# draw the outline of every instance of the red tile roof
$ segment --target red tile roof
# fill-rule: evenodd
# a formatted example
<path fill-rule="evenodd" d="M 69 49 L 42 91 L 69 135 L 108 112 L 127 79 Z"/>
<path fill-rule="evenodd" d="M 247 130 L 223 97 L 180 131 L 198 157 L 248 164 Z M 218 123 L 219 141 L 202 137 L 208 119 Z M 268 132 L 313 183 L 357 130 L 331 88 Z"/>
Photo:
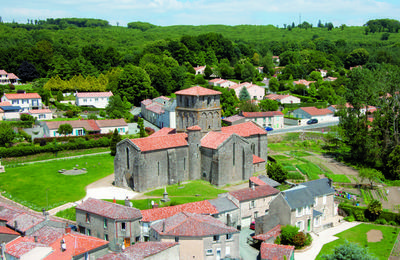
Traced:
<path fill-rule="evenodd" d="M 273 237 L 274 238 L 278 237 L 281 233 L 281 225 L 278 225 L 276 226 L 266 233 L 265 234 L 261 234 L 253 236 L 252 238 L 255 239 L 262 241 L 265 241 Z"/>
<path fill-rule="evenodd" d="M 162 105 L 160 103 L 154 102 L 152 104 L 147 106 L 146 109 L 157 114 L 161 114 L 165 112 L 165 110 L 164 110 Z"/>
<path fill-rule="evenodd" d="M 109 119 L 107 120 L 96 120 L 95 123 L 96 123 L 98 127 L 102 128 L 103 127 L 116 127 L 123 126 L 127 127 L 128 125 L 125 121 L 124 119 Z"/>
<path fill-rule="evenodd" d="M 96 120 L 76 120 L 72 121 L 46 121 L 45 123 L 49 129 L 50 130 L 54 130 L 58 129 L 60 125 L 65 124 L 69 124 L 74 128 L 84 128 L 88 131 L 100 131 L 100 129 L 97 125 L 95 121 Z"/>
<path fill-rule="evenodd" d="M 158 242 L 153 241 L 149 242 L 138 242 L 133 245 L 126 248 L 123 252 L 117 253 L 114 252 L 103 256 L 96 260 L 142 260 L 150 256 L 153 256 L 172 247 L 179 245 L 179 243 L 173 242 Z"/>
<path fill-rule="evenodd" d="M 220 145 L 232 135 L 233 134 L 229 134 L 217 132 L 208 132 L 201 140 L 201 146 L 207 148 L 213 149 L 217 149 L 219 145 Z"/>
<path fill-rule="evenodd" d="M 0 70 L 0 75 L 7 75 L 8 73 L 4 70 Z"/>
<path fill-rule="evenodd" d="M 200 126 L 196 125 L 193 126 L 189 127 L 188 126 L 187 130 L 198 131 L 202 130 Z"/>
<path fill-rule="evenodd" d="M 34 110 L 29 110 L 28 112 L 32 114 L 48 113 L 52 113 L 53 112 L 49 109 L 38 109 Z"/>
<path fill-rule="evenodd" d="M 167 127 L 163 127 L 163 128 L 156 132 L 151 135 L 151 137 L 162 136 L 170 135 L 172 134 L 176 134 L 176 129 Z"/>
<path fill-rule="evenodd" d="M 253 154 L 253 164 L 257 164 L 260 163 L 265 162 L 265 160 Z"/>
<path fill-rule="evenodd" d="M 142 103 L 142 104 L 146 106 L 152 104 L 152 100 L 151 99 L 147 99 L 140 102 Z"/>
<path fill-rule="evenodd" d="M 230 192 L 228 193 L 241 202 L 260 198 L 271 196 L 279 193 L 279 190 L 276 189 L 269 185 L 261 185 L 263 186 L 258 186 L 254 187 L 254 191 L 252 188 L 246 188 L 235 191 Z"/>
<path fill-rule="evenodd" d="M 110 90 L 109 92 L 81 92 L 76 94 L 76 97 L 81 98 L 87 98 L 108 97 L 113 96 L 113 94 Z"/>
<path fill-rule="evenodd" d="M 193 67 L 195 71 L 201 70 L 205 69 L 206 66 L 196 66 L 198 67 Z"/>
<path fill-rule="evenodd" d="M 17 258 L 19 258 L 25 254 L 38 247 L 50 247 L 47 245 L 39 243 L 35 243 L 33 237 L 19 237 L 15 239 L 6 244 L 6 253 Z"/>
<path fill-rule="evenodd" d="M 233 115 L 235 116 L 231 116 L 223 119 L 224 121 L 231 122 L 231 123 L 236 121 L 239 120 L 244 119 L 244 117 L 239 115 Z"/>
<path fill-rule="evenodd" d="M 259 177 L 251 176 L 249 180 L 255 184 L 259 186 L 264 185 L 266 185 L 266 183 L 258 178 Z"/>
<path fill-rule="evenodd" d="M 13 73 L 8 73 L 8 78 L 11 79 L 20 79 Z"/>
<path fill-rule="evenodd" d="M 282 245 L 272 244 L 266 243 L 262 243 L 261 246 L 260 250 L 261 258 L 263 260 L 280 260 L 284 259 L 284 256 L 286 256 L 286 259 L 291 259 L 291 256 L 294 252 L 294 246 Z"/>
<path fill-rule="evenodd" d="M 242 114 L 243 116 L 248 118 L 261 117 L 268 117 L 279 116 L 283 116 L 284 114 L 282 112 L 278 111 L 268 111 L 264 112 L 242 112 Z"/>
<path fill-rule="evenodd" d="M 176 95 L 183 95 L 196 96 L 215 95 L 220 95 L 221 93 L 221 92 L 206 88 L 199 86 L 195 86 L 193 87 L 175 92 Z"/>
<path fill-rule="evenodd" d="M 4 102 L 0 102 L 0 106 L 12 106 L 12 104 L 8 101 L 2 101 Z"/>
<path fill-rule="evenodd" d="M 143 217 L 141 221 L 144 222 L 152 222 L 154 221 L 168 218 L 178 213 L 182 212 L 186 212 L 202 214 L 217 214 L 218 212 L 216 208 L 207 200 L 202 201 L 194 202 L 174 206 L 158 208 L 150 209 L 141 211 Z"/>
<path fill-rule="evenodd" d="M 319 109 L 315 107 L 300 107 L 299 109 L 303 110 L 304 111 L 310 115 L 313 116 L 325 115 L 330 114 L 334 114 L 331 110 L 327 109 Z"/>
<path fill-rule="evenodd" d="M 10 100 L 15 99 L 39 99 L 42 97 L 37 93 L 20 93 L 16 94 L 4 94 L 5 97 Z"/>
<path fill-rule="evenodd" d="M 188 145 L 187 140 L 187 134 L 185 133 L 177 133 L 179 134 L 174 134 L 162 136 L 154 136 L 152 135 L 148 137 L 134 139 L 130 139 L 130 141 L 134 144 L 143 152 L 148 151 L 152 151 L 172 148 L 186 146 Z"/>
<path fill-rule="evenodd" d="M 84 211 L 90 213 L 116 220 L 133 220 L 138 219 L 142 217 L 141 211 L 133 207 L 129 207 L 110 202 L 105 201 L 92 198 L 89 198 L 81 204 L 76 207 L 76 209 Z"/>
<path fill-rule="evenodd" d="M 309 84 L 314 83 L 316 82 L 314 81 L 309 81 L 302 79 L 301 79 L 297 81 L 293 81 L 294 84 L 302 84 L 306 86 L 309 86 Z"/>
<path fill-rule="evenodd" d="M 235 125 L 224 127 L 221 128 L 221 132 L 224 133 L 235 133 L 243 137 L 248 137 L 253 135 L 262 134 L 267 134 L 267 132 L 262 128 L 254 123 L 250 121 L 248 122 L 247 122 Z"/>
<path fill-rule="evenodd" d="M 0 226 L 0 234 L 18 235 L 20 235 L 19 233 L 5 226 Z"/>
<path fill-rule="evenodd" d="M 234 233 L 240 232 L 238 230 L 232 227 L 227 226 L 222 222 L 209 215 L 205 215 L 186 212 L 182 212 L 173 216 L 151 225 L 151 228 L 161 235 L 172 236 L 197 237 L 201 237 Z"/>

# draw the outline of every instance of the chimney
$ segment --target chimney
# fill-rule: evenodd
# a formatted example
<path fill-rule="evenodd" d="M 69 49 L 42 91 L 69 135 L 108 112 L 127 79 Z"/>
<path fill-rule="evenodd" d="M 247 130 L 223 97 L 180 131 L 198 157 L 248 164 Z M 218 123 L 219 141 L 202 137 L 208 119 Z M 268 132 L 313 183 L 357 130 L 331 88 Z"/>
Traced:
<path fill-rule="evenodd" d="M 65 232 L 66 234 L 71 233 L 72 229 L 72 228 L 68 226 L 65 228 Z"/>
<path fill-rule="evenodd" d="M 250 187 L 252 190 L 255 190 L 255 186 L 254 182 L 251 182 Z"/>
<path fill-rule="evenodd" d="M 332 179 L 328 178 L 328 181 L 329 187 L 332 187 Z"/>
<path fill-rule="evenodd" d="M 44 208 L 42 208 L 42 214 L 45 216 L 46 209 Z"/>
<path fill-rule="evenodd" d="M 165 219 L 163 222 L 162 232 L 165 232 Z"/>
<path fill-rule="evenodd" d="M 126 196 L 124 205 L 127 207 L 130 207 L 130 201 L 128 197 L 129 196 Z"/>
<path fill-rule="evenodd" d="M 37 243 L 38 243 L 38 237 L 36 236 L 34 236 L 34 242 Z"/>
<path fill-rule="evenodd" d="M 18 225 L 17 221 L 14 221 L 14 229 L 17 230 L 18 226 Z"/>

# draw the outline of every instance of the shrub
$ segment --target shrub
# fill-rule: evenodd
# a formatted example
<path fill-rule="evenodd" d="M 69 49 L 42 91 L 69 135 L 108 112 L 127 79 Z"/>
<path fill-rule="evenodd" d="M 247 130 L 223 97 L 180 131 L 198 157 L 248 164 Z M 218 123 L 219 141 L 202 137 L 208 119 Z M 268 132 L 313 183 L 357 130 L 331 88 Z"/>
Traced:
<path fill-rule="evenodd" d="M 389 221 L 389 223 L 387 224 L 394 226 L 395 226 L 398 224 L 394 221 Z"/>
<path fill-rule="evenodd" d="M 299 228 L 295 226 L 287 225 L 282 227 L 281 228 L 281 243 L 285 245 L 294 245 L 294 241 L 293 240 L 296 234 L 298 234 Z"/>
<path fill-rule="evenodd" d="M 22 129 L 18 129 L 18 134 L 24 139 L 28 142 L 32 142 L 32 138 L 31 135 L 30 135 L 23 130 Z"/>
<path fill-rule="evenodd" d="M 312 238 L 311 234 L 309 233 L 307 233 L 306 236 L 306 240 L 304 244 L 304 246 L 307 246 L 311 245 L 313 239 Z"/>
<path fill-rule="evenodd" d="M 349 221 L 347 222 L 351 222 L 355 221 L 355 219 L 353 215 L 349 215 L 351 216 L 344 217 L 344 220 Z"/>
<path fill-rule="evenodd" d="M 155 131 L 155 130 L 149 127 L 145 127 L 146 134 L 149 135 L 153 134 Z"/>
<path fill-rule="evenodd" d="M 376 224 L 382 224 L 386 225 L 387 223 L 388 222 L 384 219 L 378 219 L 373 222 Z"/>
<path fill-rule="evenodd" d="M 35 118 L 31 115 L 23 113 L 21 115 L 20 113 L 20 118 L 22 121 L 26 121 L 33 122 L 35 121 Z"/>
<path fill-rule="evenodd" d="M 305 234 L 302 232 L 298 232 L 293 238 L 293 243 L 296 249 L 302 248 L 304 246 L 307 239 Z"/>

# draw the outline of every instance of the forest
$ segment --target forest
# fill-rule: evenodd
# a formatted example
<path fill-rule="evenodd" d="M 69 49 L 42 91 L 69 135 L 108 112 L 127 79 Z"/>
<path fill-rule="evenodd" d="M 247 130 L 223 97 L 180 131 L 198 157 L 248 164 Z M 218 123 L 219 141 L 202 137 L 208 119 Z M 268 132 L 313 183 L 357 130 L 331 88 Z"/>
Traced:
<path fill-rule="evenodd" d="M 281 28 L 270 25 L 243 25 L 235 26 L 215 25 L 193 26 L 159 26 L 143 22 L 130 22 L 127 27 L 112 26 L 105 20 L 78 18 L 61 18 L 42 20 L 28 20 L 26 24 L 2 23 L 0 18 L 0 69 L 16 74 L 23 82 L 33 82 L 33 91 L 38 91 L 47 101 L 52 92 L 97 91 L 111 90 L 116 95 L 123 96 L 134 105 L 139 105 L 141 100 L 162 95 L 170 96 L 175 91 L 195 85 L 208 86 L 207 79 L 214 76 L 239 82 L 249 81 L 259 85 L 264 78 L 269 78 L 269 90 L 274 92 L 289 93 L 299 96 L 303 102 L 322 102 L 328 105 L 349 103 L 351 108 L 343 114 L 338 135 L 332 139 L 336 146 L 335 153 L 345 159 L 381 170 L 387 179 L 400 179 L 400 158 L 398 109 L 400 50 L 399 21 L 388 19 L 367 20 L 364 26 L 350 26 L 342 25 L 335 27 L 330 23 L 313 25 L 307 22 L 301 24 L 289 23 Z M 230 91 L 222 90 L 223 115 L 227 116 L 237 113 L 236 106 L 249 111 L 270 109 L 271 105 L 264 102 L 258 108 L 241 102 Z M 358 109 L 368 105 L 379 107 L 373 114 L 360 114 Z M 304 79 L 314 82 L 308 87 L 301 84 L 294 85 L 293 80 Z M 193 67 L 206 66 L 205 75 L 196 75 Z M 318 70 L 327 70 L 327 76 L 334 77 L 334 81 L 325 81 Z M 13 90 L 14 86 L 2 86 L 0 91 L 5 92 Z M 257 70 L 259 66 L 264 68 L 261 73 Z M 279 64 L 273 57 L 279 56 Z"/>

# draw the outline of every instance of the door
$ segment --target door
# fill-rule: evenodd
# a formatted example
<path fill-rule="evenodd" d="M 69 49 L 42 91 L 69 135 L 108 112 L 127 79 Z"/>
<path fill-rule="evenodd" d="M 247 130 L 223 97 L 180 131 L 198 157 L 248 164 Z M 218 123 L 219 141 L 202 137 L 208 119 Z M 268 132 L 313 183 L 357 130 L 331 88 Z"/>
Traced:
<path fill-rule="evenodd" d="M 308 219 L 307 224 L 308 228 L 307 226 L 307 231 L 310 232 L 311 230 L 311 219 Z"/>
<path fill-rule="evenodd" d="M 216 251 L 216 260 L 220 260 L 221 258 L 221 250 L 219 247 Z"/>
<path fill-rule="evenodd" d="M 130 245 L 130 238 L 128 237 L 124 239 L 124 244 L 125 248 L 129 247 Z"/>

